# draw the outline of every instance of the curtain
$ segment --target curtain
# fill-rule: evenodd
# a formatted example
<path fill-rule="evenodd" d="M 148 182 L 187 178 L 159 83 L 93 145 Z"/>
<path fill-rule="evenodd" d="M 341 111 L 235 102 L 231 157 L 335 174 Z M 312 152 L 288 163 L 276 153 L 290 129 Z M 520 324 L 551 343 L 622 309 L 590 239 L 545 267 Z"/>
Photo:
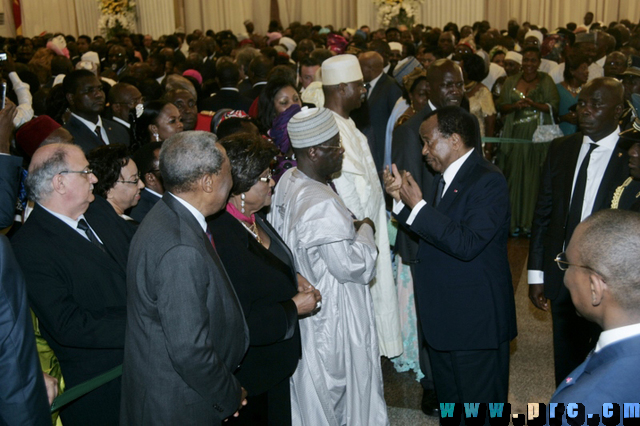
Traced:
<path fill-rule="evenodd" d="M 173 0 L 136 0 L 138 19 L 138 30 L 143 34 L 150 34 L 155 39 L 165 34 L 170 34 L 174 33 L 176 28 L 175 19 L 175 12 Z"/>
<path fill-rule="evenodd" d="M 335 0 L 326 0 L 322 1 L 312 0 L 278 0 L 281 21 L 284 27 L 291 22 L 298 21 L 302 23 L 309 21 L 321 25 L 333 25 L 336 30 L 341 27 L 348 27 L 357 28 L 363 24 L 358 25 L 357 18 L 357 8 L 358 0 L 347 1 Z"/>
<path fill-rule="evenodd" d="M 38 35 L 43 32 L 62 32 L 66 34 L 78 34 L 78 29 L 76 23 L 76 13 L 74 1 L 64 0 L 52 0 L 48 1 L 36 0 L 21 0 L 22 10 L 22 17 L 23 35 L 31 37 Z"/>
<path fill-rule="evenodd" d="M 75 0 L 75 5 L 78 31 L 78 35 L 89 35 L 91 38 L 99 33 L 98 22 L 100 15 L 100 11 L 99 6 L 96 0 Z"/>

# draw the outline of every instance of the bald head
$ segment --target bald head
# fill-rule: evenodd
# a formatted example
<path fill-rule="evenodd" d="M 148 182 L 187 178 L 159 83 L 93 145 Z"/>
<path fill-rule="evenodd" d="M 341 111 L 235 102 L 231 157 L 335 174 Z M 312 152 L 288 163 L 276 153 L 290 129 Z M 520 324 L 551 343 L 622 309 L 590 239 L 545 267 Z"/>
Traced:
<path fill-rule="evenodd" d="M 378 53 L 374 51 L 370 51 L 362 53 L 358 57 L 363 76 L 364 82 L 369 82 L 373 80 L 379 76 L 383 72 L 384 66 L 384 60 L 382 56 Z"/>
<path fill-rule="evenodd" d="M 636 316 L 640 316 L 640 264 L 638 260 L 640 256 L 640 213 L 621 210 L 602 210 L 589 217 L 578 226 L 570 243 L 576 250 L 581 265 L 587 266 L 602 276 L 617 305 L 624 310 Z"/>

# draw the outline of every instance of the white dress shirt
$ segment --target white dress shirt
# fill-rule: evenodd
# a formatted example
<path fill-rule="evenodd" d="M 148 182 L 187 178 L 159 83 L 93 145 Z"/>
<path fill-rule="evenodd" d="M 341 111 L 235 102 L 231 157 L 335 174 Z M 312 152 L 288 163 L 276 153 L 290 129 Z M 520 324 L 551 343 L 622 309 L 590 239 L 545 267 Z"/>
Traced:
<path fill-rule="evenodd" d="M 619 138 L 620 130 L 618 126 L 615 131 L 604 138 L 597 142 L 593 142 L 588 136 L 583 136 L 583 140 L 574 172 L 571 196 L 572 197 L 580 167 L 589 150 L 590 143 L 595 143 L 599 146 L 591 153 L 590 160 L 587 170 L 587 178 L 581 216 L 581 221 L 592 214 L 594 203 L 603 177 Z M 528 280 L 529 284 L 540 284 L 544 283 L 544 272 L 539 270 L 528 270 Z"/>
<path fill-rule="evenodd" d="M 120 119 L 119 117 L 113 116 L 113 121 L 114 121 L 124 126 L 128 129 L 130 128 L 130 123 L 127 121 Z"/>
<path fill-rule="evenodd" d="M 70 114 L 83 123 L 87 127 L 95 134 L 96 128 L 98 126 L 100 126 L 100 130 L 103 140 L 106 145 L 109 145 L 109 139 L 103 124 L 100 116 L 98 116 L 98 120 L 95 124 L 79 116 L 74 113 Z"/>
<path fill-rule="evenodd" d="M 41 207 L 49 213 L 59 219 L 70 227 L 74 230 L 80 235 L 87 240 L 91 241 L 86 233 L 82 230 L 78 228 L 78 224 L 81 219 L 84 219 L 87 224 L 100 243 L 103 244 L 102 240 L 89 224 L 86 220 L 83 214 L 81 215 L 75 220 L 67 216 L 53 211 L 47 208 L 40 204 Z"/>
<path fill-rule="evenodd" d="M 189 203 L 181 198 L 176 196 L 170 192 L 168 193 L 172 196 L 186 208 L 189 210 L 189 211 L 195 218 L 198 222 L 204 232 L 206 233 L 207 226 L 205 218 L 203 214 Z"/>
<path fill-rule="evenodd" d="M 640 335 L 640 323 L 630 325 L 616 328 L 604 331 L 601 333 L 594 352 L 598 352 L 607 346 L 616 343 L 621 340 L 626 339 Z"/>
<path fill-rule="evenodd" d="M 443 172 L 442 177 L 445 183 L 442 194 L 442 198 L 462 166 L 469 157 L 474 151 L 474 147 L 466 153 L 448 166 L 446 170 Z M 407 220 L 407 225 L 411 225 L 420 211 L 427 203 L 424 199 L 418 202 L 413 208 Z M 394 199 L 394 204 L 393 211 L 395 215 L 399 214 L 404 207 L 404 203 L 402 201 L 396 202 Z"/>
<path fill-rule="evenodd" d="M 382 72 L 375 78 L 369 82 L 368 83 L 370 86 L 367 93 L 367 99 L 369 98 L 375 86 L 380 79 L 381 77 L 384 73 Z"/>

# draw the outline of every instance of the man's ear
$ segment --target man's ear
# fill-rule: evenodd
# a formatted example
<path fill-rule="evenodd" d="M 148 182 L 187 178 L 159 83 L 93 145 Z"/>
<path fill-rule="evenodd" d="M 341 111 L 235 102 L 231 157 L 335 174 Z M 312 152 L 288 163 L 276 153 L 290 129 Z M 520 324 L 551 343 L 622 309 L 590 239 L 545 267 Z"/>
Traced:
<path fill-rule="evenodd" d="M 62 174 L 57 174 L 53 177 L 52 182 L 52 186 L 55 192 L 56 192 L 62 195 L 66 193 L 67 189 L 65 184 L 64 177 Z"/>
<path fill-rule="evenodd" d="M 64 94 L 67 101 L 70 106 L 74 106 L 74 99 L 73 101 L 74 94 L 70 93 Z"/>
<path fill-rule="evenodd" d="M 215 185 L 215 181 L 214 176 L 213 174 L 209 174 L 207 173 L 207 174 L 203 175 L 200 180 L 200 184 L 204 192 L 208 193 L 212 193 L 217 185 Z"/>
<path fill-rule="evenodd" d="M 589 277 L 590 282 L 591 296 L 591 301 L 593 306 L 599 306 L 605 298 L 608 288 L 607 284 L 604 280 L 600 275 L 595 273 L 591 273 Z"/>
<path fill-rule="evenodd" d="M 461 137 L 458 133 L 454 133 L 448 138 L 452 141 L 452 145 L 453 149 L 457 151 L 460 150 L 463 145 L 464 145 Z"/>

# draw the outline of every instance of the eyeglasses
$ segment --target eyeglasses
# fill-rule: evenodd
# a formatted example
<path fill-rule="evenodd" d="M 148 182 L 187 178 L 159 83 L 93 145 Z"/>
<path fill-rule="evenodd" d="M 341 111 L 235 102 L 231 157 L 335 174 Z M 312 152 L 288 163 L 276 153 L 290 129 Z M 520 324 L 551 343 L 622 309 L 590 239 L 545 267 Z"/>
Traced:
<path fill-rule="evenodd" d="M 67 170 L 59 172 L 59 174 L 65 174 L 72 173 L 88 175 L 93 173 L 93 170 L 91 169 L 84 169 L 86 170 L 76 171 L 69 171 Z"/>
<path fill-rule="evenodd" d="M 272 179 L 272 174 L 270 173 L 266 175 L 268 176 L 262 177 L 260 177 L 259 180 L 260 181 L 267 183 Z"/>
<path fill-rule="evenodd" d="M 592 268 L 588 266 L 569 263 L 566 256 L 566 252 L 562 252 L 558 254 L 554 260 L 557 264 L 560 270 L 565 271 L 567 271 L 570 266 L 573 266 L 587 269 L 593 272 L 599 273 Z"/>
<path fill-rule="evenodd" d="M 120 180 L 116 181 L 116 183 L 134 184 L 137 185 L 139 183 L 140 179 L 139 177 L 132 181 Z"/>
<path fill-rule="evenodd" d="M 341 149 L 343 148 L 342 143 L 342 139 L 340 138 L 338 145 L 319 145 L 318 148 L 335 149 Z"/>

